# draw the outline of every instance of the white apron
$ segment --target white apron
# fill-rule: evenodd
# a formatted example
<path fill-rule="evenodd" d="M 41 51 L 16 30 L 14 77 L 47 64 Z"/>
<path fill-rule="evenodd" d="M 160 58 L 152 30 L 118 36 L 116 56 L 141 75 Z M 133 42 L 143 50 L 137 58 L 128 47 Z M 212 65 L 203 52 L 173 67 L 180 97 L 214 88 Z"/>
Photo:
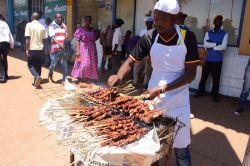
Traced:
<path fill-rule="evenodd" d="M 185 44 L 180 32 L 180 28 L 177 26 L 175 26 L 178 36 L 179 36 L 178 45 L 168 46 L 157 43 L 158 37 L 159 39 L 159 34 L 157 35 L 153 45 L 150 51 L 151 62 L 153 69 L 152 75 L 149 84 L 149 89 L 164 86 L 172 82 L 184 74 L 185 66 L 184 64 L 187 51 Z M 163 111 L 165 116 L 169 116 L 174 118 L 178 117 L 180 121 L 184 123 L 185 125 L 178 133 L 175 138 L 173 146 L 175 148 L 185 148 L 191 143 L 190 134 L 190 110 L 189 93 L 188 84 L 173 90 L 168 91 L 163 94 L 161 94 L 159 98 L 155 98 L 158 102 L 155 104 L 155 108 Z"/>

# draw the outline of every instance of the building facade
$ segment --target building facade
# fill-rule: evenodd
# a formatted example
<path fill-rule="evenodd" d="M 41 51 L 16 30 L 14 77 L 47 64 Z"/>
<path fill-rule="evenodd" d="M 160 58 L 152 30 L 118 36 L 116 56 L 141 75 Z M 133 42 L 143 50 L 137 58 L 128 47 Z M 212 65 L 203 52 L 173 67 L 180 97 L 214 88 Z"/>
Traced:
<path fill-rule="evenodd" d="M 239 97 L 243 85 L 245 69 L 249 58 L 250 52 L 249 38 L 250 34 L 250 22 L 248 18 L 250 17 L 250 0 L 178 0 L 181 5 L 181 10 L 188 15 L 185 24 L 195 33 L 200 46 L 203 46 L 203 40 L 207 27 L 213 28 L 213 18 L 218 14 L 223 15 L 224 19 L 223 25 L 223 29 L 229 33 L 229 38 L 228 47 L 224 54 L 223 64 L 220 87 L 220 93 L 227 96 Z M 14 28 L 21 20 L 25 19 L 29 20 L 30 14 L 34 11 L 43 11 L 45 19 L 47 17 L 52 18 L 54 14 L 58 12 L 63 14 L 65 16 L 69 33 L 71 39 L 77 26 L 82 25 L 82 18 L 87 15 L 91 15 L 93 18 L 93 28 L 100 29 L 113 22 L 115 18 L 121 18 L 126 22 L 122 28 L 124 33 L 128 30 L 132 30 L 137 36 L 142 28 L 143 29 L 145 25 L 143 20 L 146 15 L 152 14 L 154 5 L 157 0 L 8 0 L 8 8 L 14 10 L 8 10 L 8 17 L 9 25 Z M 196 79 L 190 84 L 191 88 L 197 89 L 201 75 L 201 67 L 198 67 Z M 209 79 L 206 87 L 208 91 L 211 89 L 212 83 Z"/>
<path fill-rule="evenodd" d="M 199 45 L 199 46 L 203 46 L 203 41 L 206 30 L 208 27 L 213 28 L 213 18 L 217 15 L 223 15 L 224 19 L 223 24 L 223 29 L 228 32 L 229 36 L 228 47 L 224 54 L 223 64 L 221 77 L 220 88 L 220 94 L 227 95 L 225 96 L 239 97 L 243 86 L 245 69 L 246 65 L 247 65 L 250 53 L 250 19 L 246 19 L 250 17 L 250 0 L 179 0 L 181 7 L 182 12 L 186 13 L 188 16 L 185 21 L 185 23 L 196 35 Z M 156 1 L 152 0 L 136 0 L 135 11 L 135 21 L 134 30 L 135 34 L 139 34 L 140 30 L 144 27 L 143 19 L 147 13 L 154 9 L 153 8 Z M 200 81 L 202 69 L 200 65 L 197 69 L 197 74 L 195 80 L 190 84 L 190 88 L 197 89 Z M 210 78 L 207 83 L 206 90 L 210 91 L 212 87 L 212 82 Z"/>
<path fill-rule="evenodd" d="M 7 18 L 8 20 L 8 12 L 7 8 L 8 10 L 7 4 L 7 0 L 2 0 L 0 4 L 0 13 L 8 22 Z"/>
<path fill-rule="evenodd" d="M 228 96 L 239 97 L 241 92 L 244 80 L 245 67 L 247 65 L 250 53 L 250 24 L 247 18 L 250 17 L 250 0 L 179 0 L 182 12 L 186 13 L 188 16 L 185 23 L 196 35 L 199 44 L 202 48 L 205 33 L 208 28 L 213 28 L 213 20 L 216 15 L 220 15 L 224 16 L 223 29 L 229 33 L 228 47 L 224 54 L 224 55 L 220 86 L 220 94 Z M 107 4 L 111 8 L 113 9 L 111 14 L 111 10 L 105 14 L 99 14 L 96 27 L 100 28 L 104 25 L 111 21 L 111 18 L 115 17 L 124 19 L 125 24 L 122 28 L 123 32 L 131 29 L 137 36 L 142 28 L 143 29 L 145 25 L 143 20 L 146 15 L 152 13 L 154 5 L 157 0 L 99 0 L 103 7 Z M 190 88 L 197 89 L 200 81 L 202 68 L 199 66 L 197 70 L 197 74 L 195 80 L 190 84 Z M 207 83 L 206 90 L 210 91 L 212 87 L 212 82 L 210 78 Z M 87 13 L 95 13 L 99 10 L 91 10 Z M 83 3 L 88 0 L 80 0 Z M 83 14 L 78 13 L 78 16 Z M 105 16 L 105 21 L 103 21 Z"/>

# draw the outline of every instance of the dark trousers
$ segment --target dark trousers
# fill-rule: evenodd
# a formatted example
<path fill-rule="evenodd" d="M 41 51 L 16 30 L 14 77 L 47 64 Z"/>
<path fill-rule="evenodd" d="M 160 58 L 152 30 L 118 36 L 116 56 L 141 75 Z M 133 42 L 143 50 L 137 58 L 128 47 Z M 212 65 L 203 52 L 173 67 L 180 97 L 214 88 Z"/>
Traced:
<path fill-rule="evenodd" d="M 1 63 L 3 66 L 5 74 L 5 79 L 8 79 L 8 65 L 7 56 L 9 52 L 10 46 L 10 44 L 6 42 L 0 42 L 0 59 Z"/>
<path fill-rule="evenodd" d="M 41 76 L 42 67 L 44 52 L 44 50 L 31 50 L 29 51 L 30 57 L 28 57 L 28 67 L 31 73 L 34 77 L 34 78 L 38 78 L 36 77 Z"/>
<path fill-rule="evenodd" d="M 103 45 L 102 49 L 103 47 L 103 54 L 101 64 L 101 69 L 104 70 L 105 68 L 106 61 L 108 61 L 108 70 L 112 69 L 111 68 L 111 61 L 109 57 L 110 54 L 111 56 L 112 51 L 112 47 L 104 47 Z"/>
<path fill-rule="evenodd" d="M 212 80 L 213 84 L 212 91 L 211 90 L 212 95 L 218 95 L 219 90 L 220 78 L 221 74 L 222 62 L 206 62 L 202 69 L 202 73 L 201 80 L 199 84 L 199 91 L 203 93 L 205 92 L 205 87 L 207 79 L 210 73 L 212 74 Z"/>
<path fill-rule="evenodd" d="M 117 74 L 118 70 L 120 66 L 121 54 L 121 52 L 117 52 L 117 55 L 113 55 L 111 58 L 112 73 L 113 74 Z"/>

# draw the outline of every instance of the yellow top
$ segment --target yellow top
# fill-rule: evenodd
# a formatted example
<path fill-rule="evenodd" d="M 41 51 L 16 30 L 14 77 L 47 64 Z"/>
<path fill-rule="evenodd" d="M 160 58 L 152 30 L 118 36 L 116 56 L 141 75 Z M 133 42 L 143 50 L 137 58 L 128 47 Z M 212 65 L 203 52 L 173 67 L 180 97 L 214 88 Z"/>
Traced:
<path fill-rule="evenodd" d="M 36 20 L 35 20 L 31 22 L 26 25 L 25 33 L 25 37 L 30 37 L 30 45 L 28 50 L 43 50 L 44 45 L 43 42 L 43 38 L 44 40 L 47 36 L 46 30 L 45 27 Z"/>

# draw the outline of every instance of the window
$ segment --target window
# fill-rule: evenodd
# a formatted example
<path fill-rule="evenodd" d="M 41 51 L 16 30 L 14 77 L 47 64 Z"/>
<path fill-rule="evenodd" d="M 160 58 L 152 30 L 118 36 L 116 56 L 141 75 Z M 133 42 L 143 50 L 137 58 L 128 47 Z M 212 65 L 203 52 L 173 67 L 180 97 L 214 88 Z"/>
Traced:
<path fill-rule="evenodd" d="M 15 27 L 24 20 L 28 20 L 27 21 L 29 20 L 28 9 L 28 0 L 14 0 L 14 21 Z"/>
<path fill-rule="evenodd" d="M 44 6 L 44 1 L 42 0 L 33 0 L 29 1 L 31 2 L 31 13 L 41 11 L 43 12 Z"/>
<path fill-rule="evenodd" d="M 92 16 L 93 20 L 93 27 L 96 29 L 101 29 L 106 26 L 111 24 L 112 22 L 112 0 L 77 0 L 76 6 L 77 12 L 76 16 L 77 22 L 77 26 L 81 25 L 82 23 L 82 19 L 83 17 L 88 15 Z"/>
<path fill-rule="evenodd" d="M 213 28 L 213 20 L 216 15 L 222 15 L 224 19 L 223 22 L 223 29 L 228 32 L 229 36 L 228 44 L 236 46 L 239 35 L 239 29 L 241 17 L 241 13 L 243 2 L 243 0 L 188 0 L 180 0 L 181 7 L 183 12 L 187 14 L 188 14 L 188 16 L 185 21 L 185 23 L 196 35 L 197 39 L 199 43 L 203 43 L 203 39 L 208 25 L 210 24 L 210 27 Z"/>

